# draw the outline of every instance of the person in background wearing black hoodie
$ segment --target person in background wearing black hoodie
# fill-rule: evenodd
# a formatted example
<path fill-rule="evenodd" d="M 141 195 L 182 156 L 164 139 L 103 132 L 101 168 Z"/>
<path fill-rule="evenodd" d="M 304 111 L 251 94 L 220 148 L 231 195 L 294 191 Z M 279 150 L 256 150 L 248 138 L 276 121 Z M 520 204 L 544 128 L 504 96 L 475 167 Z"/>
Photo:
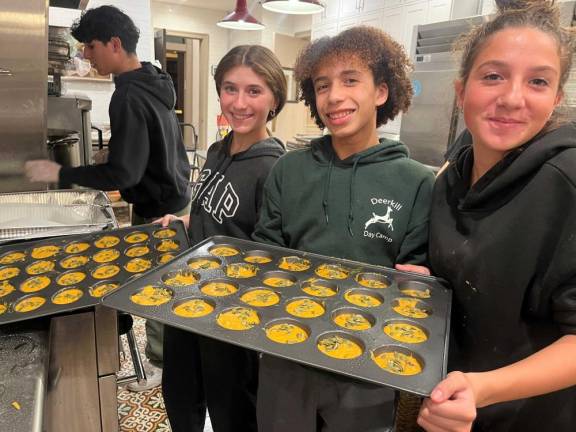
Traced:
<path fill-rule="evenodd" d="M 574 34 L 561 27 L 557 7 L 550 1 L 519 0 L 503 6 L 493 19 L 465 36 L 459 78 L 454 85 L 473 146 L 464 145 L 436 181 L 431 214 L 429 256 L 433 273 L 448 280 L 453 288 L 452 336 L 448 377 L 437 385 L 421 408 L 418 423 L 428 431 L 530 432 L 535 431 L 573 432 L 576 424 L 576 124 L 559 122 L 555 110 L 563 96 L 563 89 L 570 71 L 575 43 Z"/>
<path fill-rule="evenodd" d="M 294 68 L 303 98 L 320 128 L 328 127 L 330 134 L 311 142 L 310 148 L 291 152 L 279 160 L 265 185 L 262 210 L 253 238 L 258 241 L 305 251 L 407 270 L 413 265 L 426 263 L 429 208 L 434 177 L 430 170 L 408 157 L 408 150 L 402 143 L 378 137 L 377 128 L 408 108 L 411 101 L 412 90 L 408 74 L 410 63 L 402 47 L 382 31 L 367 27 L 355 27 L 334 37 L 315 40 L 300 55 Z M 393 422 L 394 392 L 390 389 L 304 366 L 264 354 L 261 359 L 258 395 L 258 423 L 260 432 L 338 432 L 381 432 L 389 430 Z"/>
<path fill-rule="evenodd" d="M 86 11 L 72 27 L 71 33 L 79 41 L 84 43 L 84 55 L 101 75 L 113 74 L 116 87 L 109 105 L 111 136 L 108 147 L 109 151 L 107 163 L 80 167 L 63 167 L 49 160 L 29 161 L 25 165 L 26 172 L 31 181 L 79 185 L 107 191 L 118 190 L 125 201 L 132 204 L 132 225 L 148 223 L 167 213 L 187 214 L 189 210 L 190 194 L 190 169 L 177 118 L 174 110 L 176 96 L 171 77 L 147 62 L 140 62 L 135 52 L 140 32 L 129 16 L 113 6 L 103 6 Z M 146 353 L 150 363 L 145 363 L 148 379 L 146 383 L 132 383 L 127 387 L 132 390 L 143 390 L 160 385 L 162 361 L 162 325 L 152 321 L 146 321 L 147 340 Z"/>
<path fill-rule="evenodd" d="M 249 239 L 257 220 L 262 200 L 263 185 L 271 168 L 284 152 L 282 143 L 268 134 L 266 124 L 280 112 L 286 101 L 287 83 L 280 63 L 269 49 L 255 45 L 236 46 L 222 58 L 215 71 L 215 81 L 222 111 L 232 128 L 232 132 L 209 148 L 206 162 L 193 191 L 192 208 L 189 216 L 181 218 L 189 228 L 190 243 L 195 244 L 213 235 L 222 235 Z M 256 395 L 258 371 L 258 361 L 256 352 L 167 326 L 165 332 L 164 349 L 163 394 L 168 415 L 173 432 L 203 432 L 207 406 L 213 430 L 217 432 L 256 432 Z M 161 220 L 164 226 L 176 218 L 168 214 Z"/>

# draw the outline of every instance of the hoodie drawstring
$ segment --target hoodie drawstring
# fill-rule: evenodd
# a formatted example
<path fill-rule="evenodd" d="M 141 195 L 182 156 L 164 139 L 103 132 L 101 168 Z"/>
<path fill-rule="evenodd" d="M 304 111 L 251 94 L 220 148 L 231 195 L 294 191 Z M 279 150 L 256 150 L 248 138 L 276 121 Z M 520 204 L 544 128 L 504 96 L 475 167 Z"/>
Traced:
<path fill-rule="evenodd" d="M 353 166 L 350 180 L 349 193 L 350 200 L 349 201 L 349 209 L 347 223 L 347 227 L 350 234 L 353 238 L 354 234 L 352 227 L 352 224 L 354 220 L 354 213 L 355 191 L 355 182 L 358 162 L 360 161 L 361 157 L 355 160 Z"/>
<path fill-rule="evenodd" d="M 330 223 L 329 222 L 328 211 L 328 195 L 330 187 L 331 178 L 333 167 L 334 154 L 330 158 L 327 176 L 324 186 L 322 201 L 322 205 L 324 213 L 326 224 Z"/>

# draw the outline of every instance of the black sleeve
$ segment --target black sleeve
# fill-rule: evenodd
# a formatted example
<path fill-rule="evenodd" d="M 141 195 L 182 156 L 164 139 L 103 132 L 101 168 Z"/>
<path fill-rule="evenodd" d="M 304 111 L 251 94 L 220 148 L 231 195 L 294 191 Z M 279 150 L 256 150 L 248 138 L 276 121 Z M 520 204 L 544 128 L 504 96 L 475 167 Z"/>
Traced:
<path fill-rule="evenodd" d="M 454 159 L 454 158 L 459 152 L 463 148 L 472 145 L 472 137 L 469 131 L 466 128 L 456 139 L 455 141 L 448 145 L 447 150 L 444 156 L 444 161 L 450 161 Z"/>
<path fill-rule="evenodd" d="M 108 161 L 102 164 L 79 167 L 63 167 L 60 171 L 60 182 L 66 184 L 74 183 L 83 186 L 104 190 L 121 190 L 135 185 L 140 182 L 145 172 L 149 157 L 150 147 L 145 109 L 139 101 L 125 95 L 125 97 L 115 94 L 111 102 L 109 110 L 111 130 L 111 138 L 109 144 L 109 154 Z"/>

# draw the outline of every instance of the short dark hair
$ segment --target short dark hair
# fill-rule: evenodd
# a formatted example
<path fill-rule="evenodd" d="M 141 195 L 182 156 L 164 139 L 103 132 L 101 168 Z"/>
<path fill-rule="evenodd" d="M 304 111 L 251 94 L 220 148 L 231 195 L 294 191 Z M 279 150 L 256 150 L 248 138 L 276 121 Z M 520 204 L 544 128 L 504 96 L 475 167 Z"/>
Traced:
<path fill-rule="evenodd" d="M 83 43 L 87 43 L 96 40 L 106 44 L 110 41 L 112 37 L 117 37 L 121 40 L 123 49 L 129 54 L 135 54 L 139 36 L 139 30 L 135 25 L 131 18 L 119 9 L 113 6 L 106 5 L 85 11 L 80 18 L 74 22 L 71 28 L 71 33 L 74 38 Z"/>
<path fill-rule="evenodd" d="M 313 81 L 313 75 L 319 66 L 328 59 L 358 59 L 370 69 L 376 86 L 386 83 L 388 90 L 388 97 L 386 102 L 377 108 L 377 127 L 396 117 L 400 111 L 404 112 L 410 107 L 413 92 L 411 82 L 408 75 L 412 68 L 412 64 L 401 45 L 384 32 L 375 28 L 364 26 L 358 26 L 342 32 L 333 37 L 324 37 L 311 42 L 300 54 L 295 65 L 295 77 L 300 87 L 300 98 L 310 107 L 311 113 L 317 125 L 321 128 L 325 127 L 319 115 L 316 105 L 316 98 Z"/>

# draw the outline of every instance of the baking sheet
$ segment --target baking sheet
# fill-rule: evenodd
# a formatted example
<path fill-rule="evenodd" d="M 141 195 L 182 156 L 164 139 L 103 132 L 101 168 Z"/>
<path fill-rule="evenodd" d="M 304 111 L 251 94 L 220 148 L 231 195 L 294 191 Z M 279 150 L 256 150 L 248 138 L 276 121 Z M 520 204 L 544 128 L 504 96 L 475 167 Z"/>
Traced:
<path fill-rule="evenodd" d="M 165 253 L 156 249 L 163 240 L 154 236 L 156 232 L 163 229 L 157 224 L 148 224 L 94 233 L 59 237 L 30 242 L 14 244 L 0 247 L 0 325 L 8 323 L 80 309 L 99 304 L 101 299 L 94 290 L 100 283 L 113 282 L 119 286 L 132 277 L 137 277 L 145 271 L 129 272 L 124 266 L 133 259 L 140 258 L 150 261 L 152 268 L 158 265 L 159 259 Z M 181 221 L 175 221 L 167 227 L 175 232 L 175 236 L 169 239 L 177 242 L 178 248 L 170 252 L 175 256 L 188 248 L 189 244 L 187 233 Z M 81 291 L 81 297 L 72 303 L 64 304 L 54 304 L 55 295 L 63 290 L 75 288 Z M 44 303 L 36 309 L 28 312 L 17 312 L 17 305 L 24 297 L 41 297 Z M 96 278 L 93 273 L 99 266 L 114 265 L 118 267 L 118 273 L 110 277 Z M 66 285 L 62 278 L 69 272 L 81 272 L 84 276 L 84 280 Z M 110 236 L 117 238 L 118 244 L 108 247 L 97 247 L 98 240 Z M 57 253 L 43 258 L 38 254 L 39 248 L 53 245 L 58 249 Z M 135 247 L 147 247 L 148 251 L 140 256 L 128 257 L 127 252 Z M 127 241 L 128 236 L 136 233 L 145 233 L 148 239 L 132 243 Z M 79 253 L 67 248 L 70 244 L 86 243 L 89 247 Z M 102 261 L 102 250 L 112 250 L 111 256 L 117 256 L 109 261 Z M 76 268 L 64 268 L 72 257 L 80 263 Z M 22 258 L 12 263 L 10 257 Z M 44 283 L 48 283 L 44 288 L 36 289 Z M 33 291 L 25 289 L 31 286 Z"/>
<path fill-rule="evenodd" d="M 131 281 L 120 289 L 104 297 L 103 305 L 227 342 L 345 375 L 421 395 L 428 395 L 446 373 L 448 334 L 450 319 L 451 292 L 436 278 L 401 272 L 392 269 L 292 250 L 228 237 L 216 236 L 205 240 L 177 258 L 136 280 Z M 371 356 L 380 354 L 383 349 L 408 354 L 419 361 L 423 369 L 416 375 L 397 375 L 380 368 Z M 356 342 L 363 350 L 361 355 L 352 359 L 338 359 L 327 356 L 318 350 L 317 342 L 328 335 L 339 335 Z M 229 330 L 220 326 L 215 319 L 223 312 L 236 307 L 247 307 L 256 311 L 260 322 L 248 330 Z M 196 261 L 200 257 L 216 258 L 222 264 L 216 269 L 194 269 L 200 279 L 191 285 L 170 286 L 165 283 L 167 277 L 179 271 L 188 269 L 188 263 Z M 274 342 L 267 337 L 265 329 L 277 323 L 295 323 L 308 332 L 308 337 L 305 341 L 288 345 Z M 383 327 L 391 322 L 410 323 L 424 330 L 428 338 L 423 343 L 407 343 L 396 341 L 383 332 Z M 400 315 L 393 308 L 401 298 L 414 299 L 405 293 L 407 288 L 422 292 L 429 290 L 430 298 L 416 299 L 429 314 L 426 318 L 412 318 Z M 246 257 L 253 255 L 255 250 L 260 255 L 268 254 L 272 261 L 265 264 L 256 264 L 257 276 L 240 279 L 226 276 L 225 270 L 229 265 L 243 263 Z M 315 318 L 300 318 L 290 315 L 286 310 L 287 304 L 302 298 L 316 300 L 324 306 L 325 313 Z M 158 306 L 144 306 L 134 303 L 130 298 L 149 286 L 167 289 L 173 296 L 168 302 Z M 276 305 L 264 307 L 247 306 L 241 299 L 242 295 L 256 287 L 271 289 L 281 298 Z M 172 310 L 189 299 L 203 299 L 215 309 L 207 315 L 197 318 L 186 318 L 176 315 Z M 363 316 L 372 324 L 369 329 L 360 331 L 339 327 L 333 319 L 343 312 L 357 313 Z M 236 293 L 221 297 L 206 295 L 202 290 L 205 283 L 222 281 L 234 284 L 239 288 Z M 325 264 L 341 266 L 350 271 L 344 279 L 321 280 L 315 272 L 318 267 Z M 302 257 L 310 262 L 309 269 L 302 271 L 286 271 L 279 273 L 278 265 L 282 257 Z M 317 297 L 303 291 L 310 278 L 334 288 L 335 295 L 328 297 Z M 364 293 L 384 301 L 379 306 L 361 307 L 350 303 L 347 299 L 350 292 Z M 290 287 L 271 288 L 263 282 L 270 276 L 281 276 L 296 282 Z M 227 245 L 238 250 L 239 254 L 227 257 L 211 255 L 211 250 L 218 245 Z M 358 281 L 366 277 L 388 284 L 386 288 L 370 288 L 360 285 Z"/>

